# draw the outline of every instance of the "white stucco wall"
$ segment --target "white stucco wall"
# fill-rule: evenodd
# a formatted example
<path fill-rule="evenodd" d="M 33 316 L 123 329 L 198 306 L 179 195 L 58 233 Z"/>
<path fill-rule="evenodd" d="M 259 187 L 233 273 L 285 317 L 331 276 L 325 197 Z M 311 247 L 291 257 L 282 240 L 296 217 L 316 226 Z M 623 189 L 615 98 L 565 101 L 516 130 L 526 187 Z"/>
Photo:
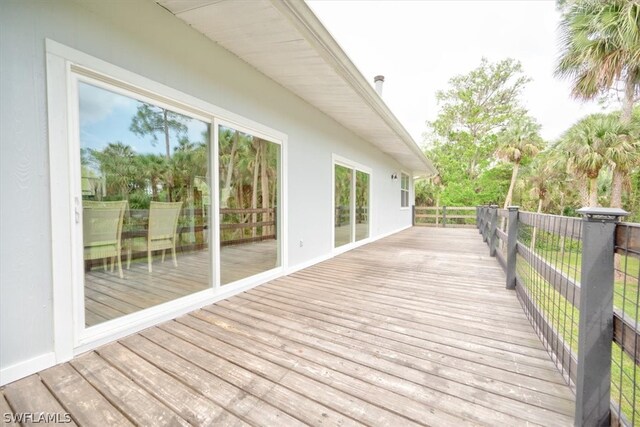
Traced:
<path fill-rule="evenodd" d="M 51 256 L 57 242 L 51 242 L 46 90 L 45 42 L 48 38 L 261 123 L 288 135 L 288 181 L 289 267 L 331 254 L 332 152 L 372 168 L 372 236 L 386 234 L 410 225 L 412 211 L 400 209 L 400 180 L 391 180 L 390 175 L 403 169 L 395 161 L 355 135 L 321 112 L 201 35 L 151 1 L 55 1 L 5 0 L 0 3 L 0 361 L 2 369 L 53 351 L 53 333 Z M 305 241 L 302 249 L 298 243 L 301 238 Z"/>

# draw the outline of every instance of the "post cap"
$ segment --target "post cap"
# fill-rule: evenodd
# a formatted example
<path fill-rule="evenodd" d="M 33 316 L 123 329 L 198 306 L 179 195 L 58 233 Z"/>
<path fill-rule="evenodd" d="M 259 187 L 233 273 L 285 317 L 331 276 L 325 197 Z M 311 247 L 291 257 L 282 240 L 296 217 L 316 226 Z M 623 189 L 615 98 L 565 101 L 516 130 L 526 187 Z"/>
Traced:
<path fill-rule="evenodd" d="M 586 219 L 608 221 L 617 221 L 619 218 L 628 216 L 630 214 L 628 212 L 622 209 L 618 208 L 590 207 L 584 207 L 576 211 L 580 214 Z"/>
<path fill-rule="evenodd" d="M 510 211 L 515 211 L 519 210 L 519 206 L 509 206 L 506 208 Z"/>

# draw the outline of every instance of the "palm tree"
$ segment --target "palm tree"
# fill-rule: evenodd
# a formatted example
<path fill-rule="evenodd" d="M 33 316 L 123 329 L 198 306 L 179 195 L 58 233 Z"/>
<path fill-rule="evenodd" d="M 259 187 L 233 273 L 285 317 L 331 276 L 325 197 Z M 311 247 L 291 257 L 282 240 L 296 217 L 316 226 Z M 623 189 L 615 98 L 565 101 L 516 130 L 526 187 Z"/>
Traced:
<path fill-rule="evenodd" d="M 535 156 L 539 151 L 542 145 L 542 140 L 539 135 L 540 126 L 534 120 L 527 116 L 520 116 L 512 121 L 508 127 L 499 135 L 496 155 L 503 160 L 513 163 L 513 167 L 511 181 L 504 205 L 505 210 L 511 203 L 514 189 L 520 165 L 525 156 Z"/>
<path fill-rule="evenodd" d="M 560 25 L 561 54 L 556 70 L 556 75 L 573 80 L 573 94 L 577 99 L 591 100 L 621 84 L 623 93 L 621 121 L 625 124 L 630 123 L 634 104 L 640 88 L 640 0 L 583 0 L 568 4 Z"/>
<path fill-rule="evenodd" d="M 569 169 L 579 178 L 586 178 L 585 185 L 588 190 L 588 198 L 584 200 L 584 192 L 580 192 L 583 196 L 582 204 L 586 206 L 597 206 L 598 193 L 597 180 L 602 168 L 610 165 L 609 154 L 609 147 L 615 138 L 615 134 L 612 130 L 618 121 L 610 115 L 600 114 L 593 114 L 577 122 L 564 134 L 558 146 L 567 156 Z"/>
<path fill-rule="evenodd" d="M 631 172 L 635 166 L 640 165 L 640 141 L 637 140 L 637 132 L 638 124 L 634 119 L 631 124 L 627 124 L 621 120 L 617 114 L 612 115 L 610 126 L 611 138 L 607 151 L 607 156 L 612 165 L 613 173 L 610 203 L 613 208 L 622 208 L 622 196 L 624 184 L 629 180 Z"/>

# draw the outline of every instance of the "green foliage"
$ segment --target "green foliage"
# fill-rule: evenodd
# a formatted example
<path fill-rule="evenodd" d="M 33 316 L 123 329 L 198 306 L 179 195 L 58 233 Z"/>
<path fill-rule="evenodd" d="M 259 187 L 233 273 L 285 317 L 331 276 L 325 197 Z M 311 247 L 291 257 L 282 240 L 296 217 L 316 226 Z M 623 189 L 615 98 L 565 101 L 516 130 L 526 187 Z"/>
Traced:
<path fill-rule="evenodd" d="M 563 5 L 563 16 L 560 26 L 561 55 L 556 71 L 557 76 L 572 79 L 573 95 L 578 98 L 591 99 L 614 88 L 618 82 L 623 81 L 631 102 L 640 84 L 640 2 L 625 0 L 574 0 Z"/>
<path fill-rule="evenodd" d="M 521 64 L 513 59 L 507 59 L 492 64 L 484 57 L 479 66 L 467 74 L 455 76 L 451 79 L 447 90 L 437 92 L 436 97 L 440 106 L 440 113 L 435 121 L 431 123 L 433 148 L 441 147 L 446 150 L 453 149 L 456 157 L 464 163 L 464 172 L 476 178 L 489 164 L 497 142 L 496 135 L 516 116 L 522 115 L 524 111 L 519 102 L 519 98 L 524 87 L 531 79 L 524 76 Z"/>
<path fill-rule="evenodd" d="M 435 121 L 431 123 L 430 144 L 426 153 L 432 160 L 439 172 L 437 181 L 419 183 L 416 188 L 416 201 L 451 206 L 503 203 L 509 188 L 513 166 L 500 162 L 496 155 L 497 146 L 501 147 L 499 153 L 508 161 L 520 163 L 529 155 L 535 154 L 536 148 L 541 143 L 538 134 L 539 126 L 528 116 L 520 103 L 521 92 L 530 79 L 524 75 L 521 64 L 511 58 L 492 64 L 483 58 L 479 66 L 467 74 L 454 77 L 450 80 L 448 90 L 437 92 L 437 98 L 441 106 L 440 113 Z"/>

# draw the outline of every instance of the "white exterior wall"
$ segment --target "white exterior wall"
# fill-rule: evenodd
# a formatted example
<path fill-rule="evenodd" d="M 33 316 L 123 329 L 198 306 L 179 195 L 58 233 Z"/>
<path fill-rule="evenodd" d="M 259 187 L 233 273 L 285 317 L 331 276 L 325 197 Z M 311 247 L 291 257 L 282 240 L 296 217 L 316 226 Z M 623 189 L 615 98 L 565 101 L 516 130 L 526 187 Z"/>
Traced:
<path fill-rule="evenodd" d="M 0 369 L 5 371 L 22 363 L 43 367 L 52 363 L 54 332 L 52 298 L 52 252 L 58 242 L 51 242 L 46 80 L 45 39 L 50 39 L 265 125 L 288 135 L 288 220 L 288 263 L 290 270 L 332 254 L 332 153 L 371 168 L 372 238 L 410 226 L 411 210 L 400 208 L 400 180 L 391 180 L 390 175 L 404 170 L 399 164 L 312 106 L 201 35 L 151 1 L 54 1 L 7 0 L 0 2 Z M 298 247 L 302 238 L 305 246 Z"/>

